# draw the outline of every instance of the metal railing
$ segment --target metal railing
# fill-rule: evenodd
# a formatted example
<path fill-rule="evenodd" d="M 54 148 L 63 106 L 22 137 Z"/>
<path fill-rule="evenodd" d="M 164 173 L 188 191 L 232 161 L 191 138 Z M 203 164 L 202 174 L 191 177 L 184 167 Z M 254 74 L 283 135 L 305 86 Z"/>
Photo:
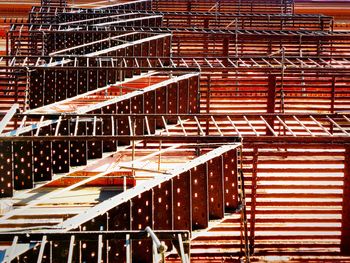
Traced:
<path fill-rule="evenodd" d="M 154 248 L 150 254 L 154 262 L 164 262 L 166 256 L 166 252 L 178 253 L 182 263 L 189 262 L 189 231 L 153 231 L 149 226 L 143 231 L 96 231 L 68 232 L 46 231 L 31 233 L 0 233 L 0 243 L 7 243 L 12 242 L 6 251 L 3 257 L 3 262 L 11 262 L 16 258 L 20 260 L 25 258 L 32 262 L 53 262 L 59 260 L 63 262 L 92 262 L 106 262 L 106 259 L 113 263 L 118 249 L 111 244 L 118 242 L 123 242 L 125 248 L 123 252 L 118 254 L 117 262 L 123 261 L 120 259 L 125 259 L 125 262 L 129 263 L 133 262 L 133 251 L 132 244 L 135 242 L 152 240 Z M 167 251 L 166 241 L 172 247 L 172 251 Z M 31 250 L 32 253 L 27 253 Z"/>

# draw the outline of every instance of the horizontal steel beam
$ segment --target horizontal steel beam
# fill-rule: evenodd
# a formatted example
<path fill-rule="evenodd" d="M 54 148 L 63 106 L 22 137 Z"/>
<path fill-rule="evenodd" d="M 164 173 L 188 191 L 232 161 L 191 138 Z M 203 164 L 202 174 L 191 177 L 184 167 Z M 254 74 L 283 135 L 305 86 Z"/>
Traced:
<path fill-rule="evenodd" d="M 200 135 L 196 136 L 190 135 L 185 136 L 183 135 L 175 135 L 171 136 L 163 135 L 143 135 L 137 136 L 126 135 L 104 136 L 75 136 L 28 136 L 6 137 L 0 137 L 0 142 L 61 142 L 72 141 L 77 142 L 119 140 L 141 141 L 150 142 L 160 142 L 158 141 L 173 143 L 192 143 L 196 142 L 201 143 L 210 143 L 221 144 L 237 142 L 241 142 L 241 138 L 237 136 L 231 136 L 209 135 L 202 136 Z M 331 137 L 327 136 L 320 136 L 314 137 L 300 136 L 296 137 L 292 136 L 283 136 L 279 137 L 271 136 L 260 136 L 258 137 L 250 135 L 244 135 L 243 143 L 291 143 L 330 144 L 350 143 L 350 137 L 340 136 L 335 136 Z"/>
<path fill-rule="evenodd" d="M 92 64 L 91 58 L 79 55 L 57 55 L 65 50 L 52 53 L 55 57 L 41 56 L 18 56 L 14 57 L 10 56 L 6 56 L 0 57 L 0 61 L 7 61 L 12 63 L 8 66 L 0 66 L 0 70 L 10 68 L 24 71 L 28 69 L 32 70 L 52 68 L 57 69 L 86 69 L 86 64 L 90 70 L 97 69 L 112 69 L 124 71 L 131 70 L 162 70 L 167 71 L 176 69 L 178 71 L 198 70 L 200 69 L 204 72 L 213 72 L 222 70 L 237 71 L 247 71 L 251 70 L 258 71 L 280 71 L 284 69 L 286 73 L 290 71 L 321 72 L 347 73 L 350 69 L 350 57 L 336 55 L 331 57 L 329 56 L 321 56 L 317 57 L 309 56 L 305 57 L 301 56 L 286 56 L 284 61 L 281 60 L 281 56 L 278 54 L 274 56 L 245 56 L 209 57 L 205 58 L 201 57 L 179 57 L 173 56 L 172 58 L 166 57 L 140 57 L 136 56 L 132 57 L 125 56 L 121 57 L 115 56 L 97 56 L 93 58 L 93 62 L 98 62 L 99 66 Z M 44 66 L 39 64 L 40 61 L 45 62 Z M 68 48 L 67 51 L 77 48 Z M 80 47 L 86 46 L 82 44 Z"/>
<path fill-rule="evenodd" d="M 14 236 L 18 236 L 18 243 L 39 242 L 42 240 L 42 236 L 46 235 L 48 241 L 65 241 L 70 240 L 71 236 L 75 236 L 76 241 L 98 241 L 98 235 L 103 235 L 104 239 L 111 240 L 125 239 L 126 235 L 130 235 L 130 239 L 137 240 L 142 240 L 150 238 L 146 231 L 134 231 L 130 230 L 120 231 L 73 231 L 65 232 L 67 231 L 47 230 L 43 230 L 35 232 L 30 233 L 16 232 L 0 232 L 0 242 L 13 241 Z M 189 231 L 181 230 L 153 230 L 159 239 L 164 240 L 176 240 L 179 233 L 185 241 L 189 239 Z"/>

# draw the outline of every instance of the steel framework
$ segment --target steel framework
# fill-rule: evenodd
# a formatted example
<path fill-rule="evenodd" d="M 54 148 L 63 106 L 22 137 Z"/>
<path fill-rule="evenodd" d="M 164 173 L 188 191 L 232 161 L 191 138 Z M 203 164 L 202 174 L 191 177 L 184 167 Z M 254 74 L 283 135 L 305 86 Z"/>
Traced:
<path fill-rule="evenodd" d="M 140 0 L 115 2 L 105 1 L 70 7 L 63 1 L 43 1 L 42 7 L 33 7 L 27 23 L 14 23 L 7 34 L 7 55 L 0 58 L 0 91 L 2 119 L 0 123 L 0 195 L 4 203 L 0 225 L 0 244 L 8 247 L 3 255 L 4 262 L 63 262 L 132 262 L 195 261 L 241 259 L 246 262 L 266 260 L 265 256 L 279 256 L 300 260 L 313 256 L 315 260 L 350 261 L 350 184 L 349 180 L 350 126 L 350 36 L 348 31 L 333 31 L 333 18 L 327 16 L 294 14 L 293 2 L 288 0 L 210 1 L 190 1 Z"/>

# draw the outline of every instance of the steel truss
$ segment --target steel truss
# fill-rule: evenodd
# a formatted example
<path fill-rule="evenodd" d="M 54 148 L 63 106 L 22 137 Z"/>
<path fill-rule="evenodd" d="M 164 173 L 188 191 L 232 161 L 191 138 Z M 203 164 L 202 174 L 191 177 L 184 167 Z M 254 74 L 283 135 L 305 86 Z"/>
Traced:
<path fill-rule="evenodd" d="M 285 0 L 281 1 L 277 0 L 271 0 L 266 3 L 259 1 L 238 1 L 223 0 L 217 1 L 213 0 L 205 1 L 198 1 L 194 2 L 186 0 L 174 0 L 170 1 L 160 0 L 152 1 L 152 9 L 159 11 L 165 10 L 170 11 L 194 11 L 219 12 L 227 12 L 234 13 L 232 12 L 243 13 L 293 13 L 293 1 L 289 0 Z M 108 9 L 111 7 L 108 6 L 104 9 Z"/>
<path fill-rule="evenodd" d="M 242 178 L 238 172 L 239 166 L 236 158 L 240 157 L 239 151 L 240 143 L 220 146 L 200 145 L 193 144 L 192 146 L 203 154 L 189 161 L 183 165 L 178 165 L 172 169 L 165 172 L 160 172 L 155 178 L 123 192 L 67 220 L 53 228 L 66 230 L 73 229 L 85 231 L 100 230 L 140 230 L 150 226 L 155 229 L 178 229 L 191 231 L 195 229 L 204 229 L 208 226 L 209 218 L 222 218 L 225 211 L 239 211 L 245 219 L 242 223 L 242 238 L 247 238 L 247 226 L 245 204 L 243 193 L 244 189 Z M 9 225 L 17 215 L 30 214 L 30 210 L 41 206 L 46 202 L 56 196 L 62 196 L 64 192 L 70 191 L 106 176 L 111 171 L 107 171 L 88 177 L 84 176 L 82 181 L 75 183 L 61 190 L 47 194 L 31 202 L 24 206 L 6 213 L 0 220 L 0 225 Z M 149 261 L 151 254 L 147 253 L 151 248 L 151 243 L 142 241 L 133 243 L 132 256 L 134 260 L 142 258 Z M 174 151 L 177 147 L 181 152 L 181 146 L 174 145 L 140 158 L 133 159 L 135 163 L 160 155 L 165 155 L 170 150 Z M 114 253 L 108 255 L 108 259 L 123 262 L 126 255 L 121 251 L 122 247 L 117 246 L 118 255 L 116 259 Z M 127 168 L 120 163 L 113 169 L 130 169 L 139 170 L 138 166 Z M 234 188 L 222 182 L 232 181 Z M 191 144 L 184 144 L 183 146 L 190 148 Z M 248 253 L 248 247 L 245 247 L 245 253 Z M 31 255 L 24 254 L 23 259 Z M 47 185 L 55 184 L 55 180 Z M 206 174 L 207 179 L 203 178 L 203 174 Z M 202 201 L 207 199 L 207 205 Z M 158 212 L 162 206 L 163 212 Z M 210 147 L 217 148 L 210 151 Z M 12 235 L 3 235 L 7 238 Z M 16 242 L 12 247 L 17 247 Z M 248 243 L 242 240 L 242 244 Z M 22 253 L 31 247 L 27 247 Z M 69 180 L 70 176 L 64 177 Z M 222 183 L 217 184 L 218 180 Z"/>
<path fill-rule="evenodd" d="M 91 68 L 114 68 L 129 70 L 133 69 L 148 70 L 168 70 L 175 69 L 178 71 L 190 69 L 194 70 L 199 69 L 205 72 L 226 69 L 233 71 L 259 71 L 273 71 L 275 68 L 279 73 L 283 67 L 287 71 L 303 71 L 316 70 L 329 72 L 348 71 L 350 67 L 350 58 L 345 56 L 309 56 L 305 57 L 293 56 L 287 56 L 282 62 L 280 53 L 270 56 L 263 57 L 259 56 L 221 57 L 176 57 L 156 56 L 152 57 L 140 56 L 94 56 L 93 60 L 84 55 L 75 55 L 65 54 L 68 50 L 64 50 L 53 53 L 51 56 L 4 56 L 0 57 L 0 69 L 4 69 L 4 66 L 19 69 L 23 68 L 38 69 L 43 67 L 70 68 L 83 69 L 85 65 Z"/>
<path fill-rule="evenodd" d="M 198 73 L 185 74 L 181 76 L 172 75 L 171 77 L 157 76 L 156 71 L 151 74 L 115 84 L 115 86 L 109 86 L 72 99 L 68 99 L 65 105 L 61 103 L 56 103 L 33 110 L 33 114 L 48 111 L 58 112 L 62 111 L 68 113 L 67 107 L 75 102 L 77 106 L 76 110 L 81 112 L 120 113 L 149 113 L 174 112 L 195 113 L 198 109 L 197 101 L 198 99 Z M 43 145 L 40 143 L 33 148 L 34 152 L 27 147 L 31 147 L 29 142 L 19 147 L 25 147 L 27 152 L 25 155 L 29 158 L 35 158 L 33 168 L 39 173 L 35 177 L 44 179 L 51 178 L 53 173 L 68 172 L 70 165 L 74 166 L 86 164 L 88 158 L 101 158 L 103 153 L 107 151 L 115 151 L 120 143 L 127 144 L 128 140 L 119 143 L 115 140 L 106 140 L 102 146 L 102 142 L 96 143 L 87 142 L 82 144 L 78 141 L 72 144 L 65 142 L 52 145 Z M 131 130 L 132 134 L 140 133 L 141 125 L 137 127 L 123 120 L 110 119 L 102 125 L 102 121 L 95 119 L 94 123 L 89 123 L 82 119 L 76 119 L 74 124 L 64 118 L 59 117 L 58 119 L 45 120 L 41 117 L 40 128 L 42 131 L 46 130 L 56 136 L 60 134 L 70 134 L 72 131 L 74 136 L 87 134 L 88 131 L 92 131 L 92 135 L 97 136 L 105 134 L 128 134 Z M 26 118 L 19 120 L 14 120 L 15 125 L 19 125 L 19 128 L 22 132 L 15 132 L 16 136 L 23 132 L 25 133 L 32 133 L 34 127 L 38 128 L 38 124 Z M 164 124 L 160 121 L 152 122 L 147 123 L 147 130 L 151 133 L 153 133 Z M 19 173 L 31 172 L 32 166 L 28 166 L 24 171 L 22 165 L 15 165 L 14 173 L 21 172 Z M 32 188 L 32 179 L 29 178 L 28 184 L 16 184 L 15 189 Z M 43 169 L 41 160 L 52 162 L 52 169 Z M 91 105 L 81 102 L 90 98 L 96 98 L 96 103 Z M 80 150 L 68 155 L 70 147 L 78 147 Z M 52 158 L 46 158 L 47 152 L 56 149 Z M 39 152 L 42 157 L 38 158 L 32 156 Z M 14 152 L 18 152 L 17 145 L 14 145 Z M 147 78 L 139 84 L 138 80 Z M 4 155 L 4 162 L 9 161 Z M 14 176 L 16 182 L 19 178 L 18 176 Z M 19 160 L 24 163 L 23 156 Z M 14 159 L 17 159 L 18 154 L 16 153 Z M 55 123 L 55 128 L 50 126 Z M 9 191 L 11 196 L 12 190 Z"/>
<path fill-rule="evenodd" d="M 312 142 L 347 143 L 349 135 L 350 119 L 348 113 L 340 114 L 233 114 L 228 115 L 218 114 L 129 114 L 110 114 L 106 113 L 100 114 L 59 114 L 30 112 L 16 116 L 23 125 L 18 129 L 4 134 L 0 137 L 0 141 L 64 141 L 68 140 L 87 141 L 101 141 L 111 139 L 118 139 L 150 141 L 192 141 L 200 140 L 207 141 L 238 141 L 242 136 L 246 142 L 303 142 Z M 67 124 L 72 127 L 70 134 L 61 134 L 60 129 L 51 134 L 46 130 L 55 130 L 55 125 L 62 129 Z M 79 126 L 84 123 L 91 123 L 93 127 L 82 134 L 78 134 Z M 24 125 L 25 121 L 32 123 L 32 119 L 41 120 L 28 126 Z M 162 134 L 154 133 L 156 129 L 163 129 Z M 97 126 L 101 127 L 100 134 L 96 134 Z M 29 133 L 33 133 L 33 136 L 25 136 Z M 112 122 L 116 127 L 109 127 Z M 118 127 L 118 123 L 123 125 Z"/>
<path fill-rule="evenodd" d="M 46 6 L 33 8 L 27 24 L 14 24 L 8 34 L 8 53 L 15 57 L 0 57 L 0 77 L 7 80 L 2 89 L 7 101 L 19 103 L 13 106 L 0 122 L 0 146 L 1 196 L 12 196 L 14 190 L 25 190 L 20 204 L 0 218 L 0 229 L 4 231 L 8 228 L 33 231 L 47 227 L 56 231 L 123 231 L 122 240 L 107 246 L 107 232 L 95 232 L 72 248 L 78 233 L 64 234 L 67 251 L 63 260 L 80 256 L 88 261 L 93 258 L 115 262 L 152 260 L 152 240 L 133 241 L 130 253 L 130 231 L 146 229 L 167 230 L 169 235 L 177 230 L 189 231 L 188 237 L 195 243 L 197 236 L 208 241 L 215 239 L 195 230 L 208 230 L 212 218 L 221 220 L 218 226 L 208 233 L 222 229 L 225 213 L 240 214 L 231 223 L 238 224 L 239 236 L 231 236 L 230 244 L 238 241 L 230 255 L 244 256 L 247 263 L 251 253 L 263 255 L 266 248 L 290 248 L 284 240 L 301 241 L 289 231 L 304 231 L 308 234 L 303 236 L 311 250 L 325 245 L 309 231 L 325 233 L 327 245 L 347 254 L 349 245 L 349 186 L 348 177 L 350 123 L 348 86 L 350 82 L 349 32 L 332 32 L 331 18 L 322 16 L 293 15 L 293 1 L 183 1 L 141 1 L 126 3 L 95 3 L 92 10 Z M 86 197 L 78 211 L 71 211 L 64 203 L 64 194 L 106 187 L 114 187 L 113 197 L 96 202 Z M 23 249 L 19 260 L 47 258 L 58 251 L 55 247 L 58 237 L 46 232 L 36 234 L 38 251 Z M 4 233 L 0 240 L 13 241 L 10 251 L 17 250 L 22 234 Z M 52 218 L 51 222 L 39 210 L 46 205 Z M 291 227 L 285 224 L 315 224 L 314 228 L 299 226 Z M 60 194 L 62 198 L 55 209 L 50 206 Z M 189 250 L 179 249 L 182 258 Z M 106 165 L 113 168 L 95 171 Z M 31 202 L 31 194 L 40 196 Z M 336 224 L 331 226 L 318 226 L 325 223 Z M 9 109 L 10 104 L 4 106 L 3 111 Z M 266 245 L 266 240 L 276 241 Z M 277 212 L 278 218 L 270 217 Z"/>
<path fill-rule="evenodd" d="M 2 57 L 0 60 L 4 65 L 2 76 L 14 80 L 6 85 L 2 95 L 9 100 L 14 99 L 21 104 L 21 108 L 28 107 L 39 107 L 61 101 L 53 106 L 64 105 L 73 100 L 80 100 L 97 95 L 99 99 L 109 100 L 101 92 L 115 89 L 115 85 L 122 85 L 126 81 L 144 77 L 145 84 L 148 74 L 156 76 L 169 76 L 175 72 L 186 74 L 192 74 L 201 69 L 201 75 L 199 83 L 202 103 L 200 108 L 208 112 L 218 112 L 224 110 L 231 112 L 242 111 L 241 101 L 246 100 L 245 111 L 251 112 L 258 107 L 270 113 L 279 112 L 294 112 L 299 109 L 312 113 L 313 111 L 334 113 L 347 111 L 350 107 L 345 99 L 350 96 L 345 87 L 350 80 L 349 75 L 349 59 L 345 57 L 341 58 L 333 57 L 286 57 L 280 61 L 278 56 L 261 58 L 254 57 L 184 58 L 150 57 L 97 57 L 93 58 L 65 56 L 44 57 Z M 224 108 L 216 103 L 224 97 L 232 97 L 232 102 Z M 54 76 L 59 76 L 60 81 L 44 87 L 44 83 L 49 83 Z M 99 104 L 81 110 L 85 111 L 99 108 L 104 104 Z M 256 94 L 254 100 L 250 99 L 249 94 Z M 250 79 L 253 74 L 256 81 L 252 83 Z M 82 88 L 78 83 L 88 83 Z M 178 106 L 170 112 L 178 112 Z M 227 85 L 236 88 L 228 90 Z M 57 85 L 61 91 L 55 92 Z M 193 85 L 199 85 L 197 80 Z M 173 82 L 178 82 L 175 77 Z M 237 101 L 235 104 L 233 98 Z"/>
<path fill-rule="evenodd" d="M 337 31 L 333 32 L 325 31 L 286 31 L 256 30 L 230 30 L 182 28 L 169 28 L 153 27 L 148 29 L 154 34 L 166 34 L 173 33 L 172 44 L 174 56 L 188 57 L 211 56 L 215 57 L 226 56 L 241 56 L 245 55 L 256 56 L 268 56 L 280 52 L 282 47 L 286 56 L 326 56 L 341 55 L 345 56 L 349 55 L 347 48 L 349 40 L 349 33 L 345 31 Z M 15 55 L 38 55 L 51 53 L 65 48 L 88 43 L 97 39 L 101 39 L 125 33 L 132 32 L 148 31 L 147 28 L 130 26 L 122 27 L 107 26 L 104 28 L 78 25 L 58 26 L 61 28 L 66 27 L 66 29 L 51 31 L 37 29 L 30 31 L 27 25 L 16 25 L 8 34 L 10 54 Z M 30 47 L 32 46 L 42 47 L 36 50 Z M 20 43 L 29 43 L 21 47 Z M 21 33 L 21 27 L 26 29 Z M 75 30 L 76 27 L 80 28 Z"/>
<path fill-rule="evenodd" d="M 82 8 L 66 7 L 41 6 L 33 6 L 31 11 L 29 14 L 29 23 L 50 23 L 56 19 L 58 14 L 65 12 L 79 12 L 85 10 L 84 7 L 90 8 L 91 6 L 90 4 L 86 4 L 86 6 L 82 5 Z M 118 4 L 109 3 L 117 10 L 150 10 L 151 6 L 151 1 L 147 0 L 137 0 L 135 1 L 130 1 L 123 3 L 116 3 Z M 96 8 L 97 11 L 100 8 Z"/>
<path fill-rule="evenodd" d="M 73 6 L 76 8 L 52 7 L 43 6 L 39 7 L 33 7 L 29 17 L 32 23 L 39 21 L 53 21 L 51 20 L 45 20 L 48 18 L 47 14 L 57 14 L 63 12 L 81 11 L 85 8 L 91 8 L 90 10 L 101 12 L 107 12 L 111 10 L 145 10 L 164 11 L 168 11 L 172 8 L 174 8 L 170 11 L 192 12 L 204 12 L 227 13 L 233 13 L 252 14 L 256 13 L 267 14 L 289 14 L 293 13 L 293 1 L 288 0 L 280 1 L 272 1 L 268 4 L 262 3 L 256 3 L 256 1 L 234 1 L 236 2 L 228 1 L 198 1 L 194 4 L 187 0 L 185 1 L 157 1 L 139 0 L 137 1 L 131 1 L 124 3 L 111 3 L 108 1 L 103 1 L 92 3 L 77 5 Z"/>
<path fill-rule="evenodd" d="M 115 245 L 125 243 L 125 248 L 121 255 L 127 263 L 130 263 L 132 258 L 131 246 L 136 244 L 140 241 L 146 243 L 157 241 L 167 242 L 166 244 L 170 246 L 168 254 L 172 248 L 176 249 L 183 262 L 189 262 L 189 233 L 185 231 L 159 231 L 153 232 L 153 231 L 103 231 L 66 232 L 52 231 L 27 234 L 19 233 L 15 234 L 11 233 L 0 233 L 0 241 L 12 242 L 11 249 L 5 256 L 3 262 L 10 262 L 15 259 L 22 252 L 17 248 L 22 244 L 22 251 L 31 244 L 35 244 L 32 252 L 24 256 L 22 260 L 37 260 L 37 262 L 42 262 L 46 260 L 65 260 L 69 263 L 79 259 L 90 261 L 91 260 L 104 261 L 112 258 L 111 255 L 116 252 Z M 168 251 L 157 252 L 157 249 L 152 255 L 155 261 L 160 255 Z M 62 247 L 66 248 L 63 254 Z M 153 233 L 152 237 L 148 232 Z M 156 249 L 161 246 L 160 243 Z"/>
<path fill-rule="evenodd" d="M 63 12 L 58 14 L 55 21 L 52 21 L 52 24 L 69 25 L 95 25 L 109 22 L 112 26 L 114 21 L 117 22 L 119 17 L 127 15 L 130 16 L 142 15 L 163 16 L 163 25 L 169 28 L 197 28 L 224 29 L 233 30 L 237 29 L 270 30 L 322 30 L 332 30 L 332 18 L 325 16 L 294 14 L 246 14 L 248 13 L 241 14 L 237 13 L 233 14 L 222 13 L 188 12 L 167 12 L 145 11 L 133 10 L 135 11 L 107 10 L 96 10 L 82 10 L 79 12 Z"/>

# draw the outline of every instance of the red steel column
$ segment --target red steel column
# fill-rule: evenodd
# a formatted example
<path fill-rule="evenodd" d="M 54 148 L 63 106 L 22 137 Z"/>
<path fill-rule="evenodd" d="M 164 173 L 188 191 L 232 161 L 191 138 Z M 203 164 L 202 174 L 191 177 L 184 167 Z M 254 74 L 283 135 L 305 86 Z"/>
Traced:
<path fill-rule="evenodd" d="M 267 102 L 267 113 L 275 113 L 276 94 L 276 76 L 275 76 L 271 74 L 268 77 L 268 83 Z M 268 117 L 266 118 L 269 125 L 273 128 L 274 126 L 274 117 Z M 266 135 L 272 135 L 271 131 L 267 128 L 266 129 Z"/>
<path fill-rule="evenodd" d="M 343 196 L 342 215 L 342 219 L 341 240 L 341 253 L 345 255 L 350 255 L 350 145 L 346 145 L 345 158 L 344 163 L 345 161 L 344 170 L 344 181 Z"/>

